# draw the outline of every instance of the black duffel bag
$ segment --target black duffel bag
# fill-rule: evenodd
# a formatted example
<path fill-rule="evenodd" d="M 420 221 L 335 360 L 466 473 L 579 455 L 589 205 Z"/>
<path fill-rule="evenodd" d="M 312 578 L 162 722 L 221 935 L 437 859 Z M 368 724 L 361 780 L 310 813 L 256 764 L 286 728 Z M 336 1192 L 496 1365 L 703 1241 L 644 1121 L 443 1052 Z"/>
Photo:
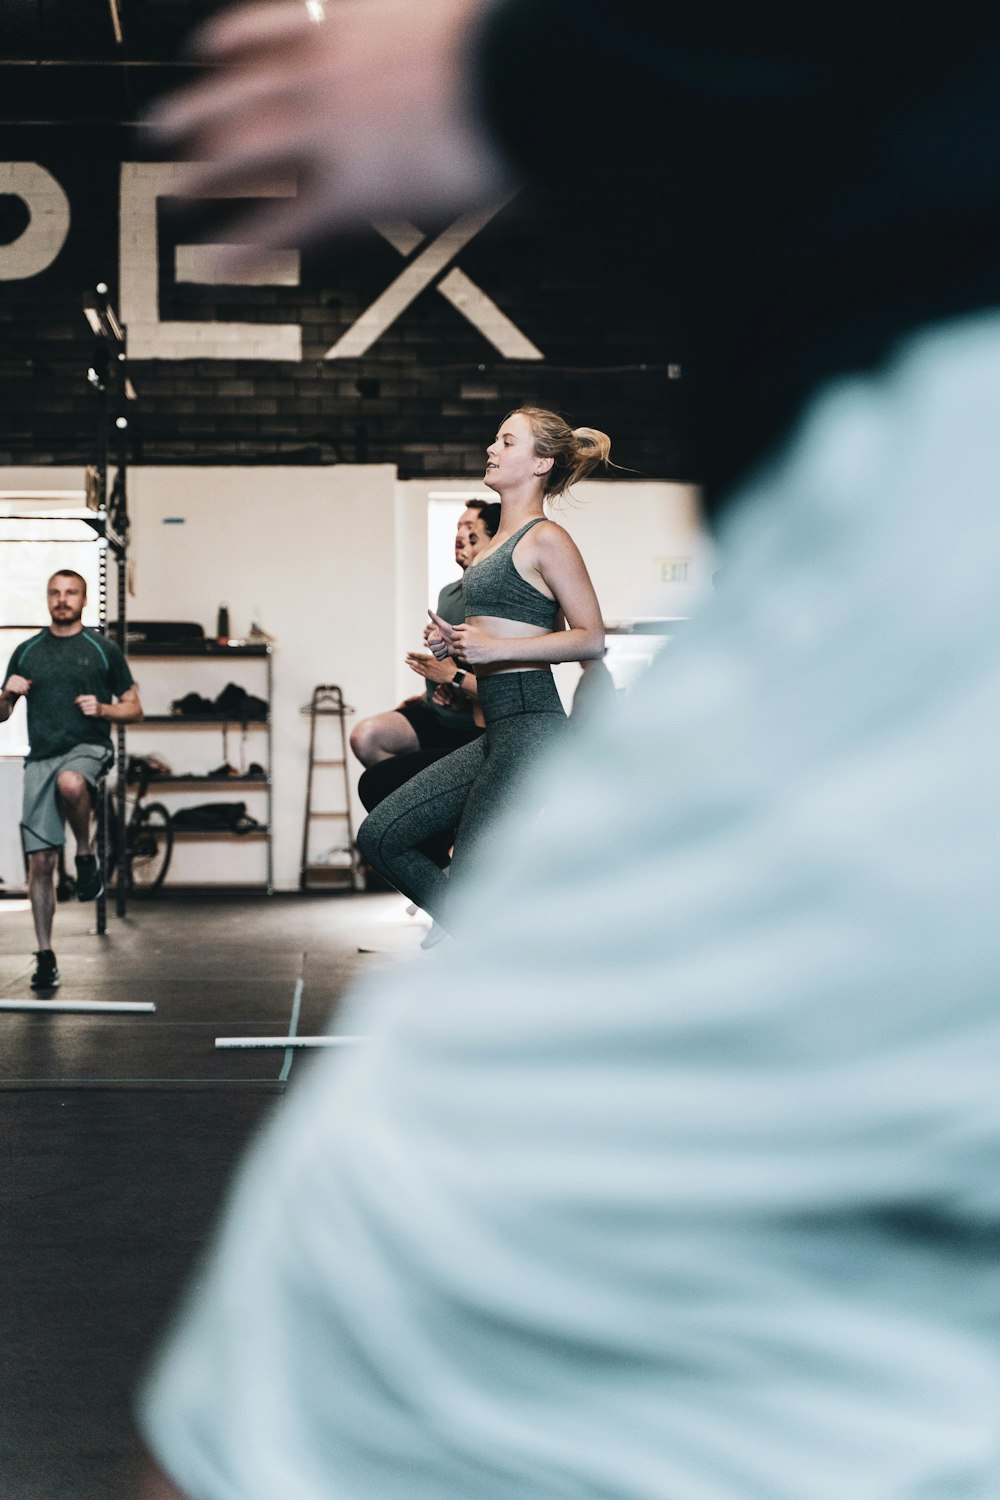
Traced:
<path fill-rule="evenodd" d="M 257 830 L 261 827 L 258 821 L 247 814 L 246 802 L 215 802 L 183 807 L 171 813 L 174 828 L 180 830 L 244 834 Z"/>

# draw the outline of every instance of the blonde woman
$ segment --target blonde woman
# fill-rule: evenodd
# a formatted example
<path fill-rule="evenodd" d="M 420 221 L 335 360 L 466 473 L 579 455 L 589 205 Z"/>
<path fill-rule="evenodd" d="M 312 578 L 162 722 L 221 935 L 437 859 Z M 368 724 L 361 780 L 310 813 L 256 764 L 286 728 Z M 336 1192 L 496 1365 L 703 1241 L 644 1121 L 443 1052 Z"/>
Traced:
<path fill-rule="evenodd" d="M 453 627 L 432 611 L 431 650 L 441 659 L 448 655 L 475 673 L 486 734 L 427 768 L 379 805 L 359 828 L 358 845 L 369 864 L 445 927 L 448 887 L 485 854 L 483 836 L 494 818 L 508 803 L 519 779 L 564 730 L 565 716 L 550 668 L 555 662 L 596 660 L 604 654 L 604 635 L 600 607 L 584 561 L 568 532 L 545 516 L 543 505 L 607 460 L 611 443 L 606 434 L 590 428 L 571 429 L 559 415 L 539 408 L 525 407 L 508 414 L 488 450 L 485 483 L 499 495 L 500 526 L 489 547 L 480 551 L 464 576 L 465 623 Z M 450 879 L 418 848 L 433 833 L 457 827 Z"/>

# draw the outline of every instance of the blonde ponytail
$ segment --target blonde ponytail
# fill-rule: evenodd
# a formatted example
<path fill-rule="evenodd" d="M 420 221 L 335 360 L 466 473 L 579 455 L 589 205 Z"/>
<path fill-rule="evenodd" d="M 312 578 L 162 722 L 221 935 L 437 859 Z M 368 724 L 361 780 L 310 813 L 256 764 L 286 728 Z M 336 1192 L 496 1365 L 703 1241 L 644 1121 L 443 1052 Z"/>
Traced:
<path fill-rule="evenodd" d="M 576 441 L 576 451 L 574 469 L 564 488 L 568 488 L 591 472 L 599 465 L 608 463 L 611 449 L 611 438 L 603 431 L 587 427 L 580 427 L 573 430 L 572 436 Z"/>
<path fill-rule="evenodd" d="M 547 498 L 554 498 L 565 493 L 572 485 L 585 477 L 601 464 L 609 462 L 611 441 L 606 433 L 589 427 L 571 428 L 561 416 L 545 409 L 534 407 L 524 407 L 508 414 L 507 420 L 514 415 L 522 415 L 528 420 L 533 436 L 535 453 L 540 457 L 553 459 L 552 467 L 545 476 L 544 493 Z"/>

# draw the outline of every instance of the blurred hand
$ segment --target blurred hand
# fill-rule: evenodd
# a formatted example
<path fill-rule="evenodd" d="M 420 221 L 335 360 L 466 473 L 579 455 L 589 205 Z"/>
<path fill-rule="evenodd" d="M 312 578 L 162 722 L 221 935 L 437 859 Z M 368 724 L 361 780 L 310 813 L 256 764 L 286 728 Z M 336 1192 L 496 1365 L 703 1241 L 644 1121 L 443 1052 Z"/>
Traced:
<path fill-rule="evenodd" d="M 450 683 L 454 677 L 456 670 L 455 664 L 450 657 L 439 660 L 432 654 L 413 652 L 408 652 L 405 659 L 408 666 L 415 672 L 427 680 L 440 685 Z"/>
<path fill-rule="evenodd" d="M 455 628 L 432 610 L 427 610 L 432 622 L 431 630 L 427 637 L 427 643 L 434 656 L 440 661 L 453 654 L 452 649 L 452 641 Z"/>
<path fill-rule="evenodd" d="M 95 695 L 84 695 L 76 696 L 75 704 L 86 717 L 100 718 L 102 705 Z"/>
<path fill-rule="evenodd" d="M 448 684 L 442 684 L 437 687 L 432 697 L 432 702 L 439 706 L 453 709 L 461 706 L 460 701 L 462 697 L 461 691 Z"/>
<path fill-rule="evenodd" d="M 24 696 L 29 693 L 31 685 L 31 681 L 17 674 L 12 674 L 8 679 L 3 690 L 5 694 L 20 696 Z"/>
<path fill-rule="evenodd" d="M 491 0 L 331 0 L 314 21 L 304 0 L 235 7 L 210 21 L 195 38 L 194 57 L 216 68 L 204 80 L 159 102 L 149 119 L 160 142 L 193 158 L 185 189 L 193 194 L 252 195 L 263 174 L 298 173 L 298 196 L 263 206 L 241 225 L 242 236 L 261 248 L 309 240 L 386 215 L 446 211 L 483 204 L 511 185 L 499 155 L 480 126 L 472 102 L 475 83 L 468 42 L 477 17 Z"/>

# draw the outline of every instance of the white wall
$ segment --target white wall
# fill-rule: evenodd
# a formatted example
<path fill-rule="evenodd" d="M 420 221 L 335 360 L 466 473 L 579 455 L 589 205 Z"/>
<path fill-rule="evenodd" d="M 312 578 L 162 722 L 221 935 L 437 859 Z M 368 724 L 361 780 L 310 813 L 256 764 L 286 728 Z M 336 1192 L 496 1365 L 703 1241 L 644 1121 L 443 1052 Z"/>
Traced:
<path fill-rule="evenodd" d="M 567 528 L 578 545 L 591 573 L 607 624 L 647 616 L 690 616 L 710 579 L 712 552 L 701 526 L 698 491 L 694 486 L 650 481 L 592 481 L 576 485 L 572 498 L 562 498 L 549 508 L 553 519 Z"/>
<path fill-rule="evenodd" d="M 308 721 L 299 711 L 319 683 L 336 683 L 361 716 L 383 710 L 394 696 L 393 648 L 395 643 L 394 468 L 374 465 L 365 467 L 135 468 L 130 481 L 136 592 L 129 608 L 134 619 L 192 619 L 214 634 L 217 605 L 228 603 L 231 635 L 245 634 L 258 606 L 261 626 L 277 638 L 274 654 L 274 851 L 276 888 L 297 887 L 307 769 Z M 221 665 L 133 663 L 147 712 L 169 712 L 169 700 L 190 688 L 213 696 L 229 679 L 259 693 L 262 679 L 256 662 L 236 659 Z M 189 767 L 192 756 L 211 754 L 221 764 L 221 740 L 212 732 L 152 728 L 132 734 L 132 745 L 163 749 L 177 773 Z M 199 859 L 201 879 L 219 879 L 233 869 L 233 846 L 196 843 L 179 849 L 179 856 Z M 246 861 L 245 879 L 258 878 L 252 862 L 262 851 L 250 843 L 235 852 Z M 316 791 L 329 807 L 337 803 L 335 782 Z M 253 816 L 264 817 L 251 793 L 239 794 Z M 250 736 L 250 753 L 259 760 L 264 737 Z M 329 843 L 340 835 L 339 824 L 329 824 Z M 197 879 L 179 863 L 177 876 Z"/>

